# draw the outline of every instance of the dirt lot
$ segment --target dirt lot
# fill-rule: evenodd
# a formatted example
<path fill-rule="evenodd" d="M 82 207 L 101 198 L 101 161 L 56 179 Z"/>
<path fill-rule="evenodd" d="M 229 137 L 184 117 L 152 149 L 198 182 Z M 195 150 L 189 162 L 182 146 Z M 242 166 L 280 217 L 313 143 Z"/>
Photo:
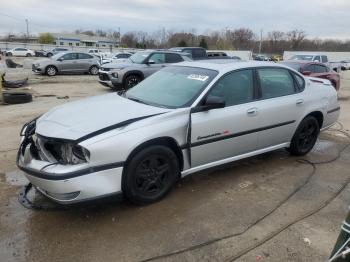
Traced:
<path fill-rule="evenodd" d="M 305 159 L 316 162 L 333 160 L 326 164 L 317 164 L 315 168 L 290 156 L 283 150 L 265 154 L 185 178 L 178 185 L 165 199 L 158 203 L 143 207 L 133 206 L 121 200 L 75 207 L 67 210 L 51 211 L 37 211 L 24 208 L 17 200 L 20 189 L 26 182 L 14 163 L 19 142 L 19 131 L 24 123 L 57 105 L 88 96 L 111 92 L 98 84 L 94 76 L 59 76 L 52 78 L 31 75 L 30 70 L 15 70 L 8 72 L 9 78 L 30 75 L 30 91 L 35 95 L 34 100 L 31 104 L 0 106 L 0 253 L 1 261 L 189 261 L 326 261 L 338 235 L 341 223 L 347 212 L 350 191 L 349 180 L 350 147 L 345 148 L 349 140 L 339 132 L 330 130 L 323 132 L 314 150 Z M 342 83 L 340 95 L 342 109 L 340 120 L 344 130 L 350 130 L 350 71 L 342 74 Z"/>

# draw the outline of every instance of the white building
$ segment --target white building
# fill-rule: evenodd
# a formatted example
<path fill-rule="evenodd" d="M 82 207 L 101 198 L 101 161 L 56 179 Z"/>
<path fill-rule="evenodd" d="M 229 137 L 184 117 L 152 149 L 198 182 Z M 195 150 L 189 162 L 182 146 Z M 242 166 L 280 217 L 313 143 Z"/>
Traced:
<path fill-rule="evenodd" d="M 58 46 L 64 46 L 81 47 L 102 48 L 109 48 L 118 47 L 119 45 L 117 41 L 116 40 L 105 37 L 95 36 L 90 36 L 82 34 L 77 34 L 57 33 L 52 33 L 52 34 L 55 39 L 53 45 Z"/>

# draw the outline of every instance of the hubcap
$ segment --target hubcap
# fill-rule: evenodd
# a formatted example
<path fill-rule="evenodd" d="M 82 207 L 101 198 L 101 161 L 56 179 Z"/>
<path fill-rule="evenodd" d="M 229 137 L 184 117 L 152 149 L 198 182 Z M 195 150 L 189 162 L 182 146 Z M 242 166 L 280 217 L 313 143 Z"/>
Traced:
<path fill-rule="evenodd" d="M 94 75 L 98 74 L 98 68 L 96 67 L 92 67 L 91 70 L 91 74 Z"/>
<path fill-rule="evenodd" d="M 50 67 L 50 69 L 49 67 L 47 71 L 48 75 L 55 75 L 56 71 L 54 68 Z"/>
<path fill-rule="evenodd" d="M 307 123 L 302 129 L 299 135 L 298 146 L 303 150 L 308 150 L 314 143 L 317 136 L 317 129 L 313 123 Z"/>
<path fill-rule="evenodd" d="M 135 184 L 136 188 L 141 194 L 146 195 L 152 196 L 162 192 L 166 188 L 169 183 L 170 173 L 170 164 L 166 158 L 156 155 L 154 155 L 147 158 L 140 163 L 136 170 L 135 180 Z"/>

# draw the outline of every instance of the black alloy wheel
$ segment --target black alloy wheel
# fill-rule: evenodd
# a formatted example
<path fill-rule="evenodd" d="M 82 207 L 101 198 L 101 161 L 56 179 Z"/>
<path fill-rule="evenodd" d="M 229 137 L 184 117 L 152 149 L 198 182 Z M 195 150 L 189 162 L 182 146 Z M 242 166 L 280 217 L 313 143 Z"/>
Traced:
<path fill-rule="evenodd" d="M 141 78 L 139 76 L 135 75 L 132 75 L 128 76 L 125 80 L 125 89 L 127 89 L 127 90 L 133 87 L 139 83 L 140 81 L 141 83 Z"/>
<path fill-rule="evenodd" d="M 293 137 L 289 150 L 291 154 L 301 156 L 299 155 L 304 155 L 311 151 L 315 144 L 317 140 L 320 130 L 320 128 L 318 122 L 316 118 L 312 116 L 307 116 L 307 117 L 303 119 Z"/>
<path fill-rule="evenodd" d="M 159 200 L 168 193 L 179 177 L 179 166 L 177 158 L 174 152 L 170 148 L 163 146 L 152 146 L 145 149 L 136 154 L 128 164 L 125 172 L 123 176 L 123 191 L 128 200 L 136 204 L 148 204 Z"/>

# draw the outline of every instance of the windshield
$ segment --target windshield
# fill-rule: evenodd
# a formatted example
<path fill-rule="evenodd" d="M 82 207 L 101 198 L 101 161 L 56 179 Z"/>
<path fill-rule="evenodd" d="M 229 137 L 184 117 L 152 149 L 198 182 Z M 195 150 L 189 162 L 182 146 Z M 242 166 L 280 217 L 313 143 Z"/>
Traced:
<path fill-rule="evenodd" d="M 202 91 L 212 80 L 218 73 L 217 71 L 207 69 L 175 66 L 170 66 L 163 69 L 152 75 L 128 91 L 125 96 L 130 99 L 143 103 L 168 108 L 176 108 L 188 106 L 193 102 Z"/>
<path fill-rule="evenodd" d="M 145 59 L 149 56 L 150 52 L 138 52 L 129 57 L 130 60 L 134 63 L 140 64 L 144 62 Z"/>
<path fill-rule="evenodd" d="M 293 56 L 292 56 L 290 60 L 303 60 L 312 61 L 313 57 L 313 55 L 295 55 Z"/>
<path fill-rule="evenodd" d="M 301 67 L 299 63 L 300 62 L 293 62 L 295 63 L 291 62 L 282 62 L 280 63 L 291 68 L 297 71 L 300 71 Z"/>

